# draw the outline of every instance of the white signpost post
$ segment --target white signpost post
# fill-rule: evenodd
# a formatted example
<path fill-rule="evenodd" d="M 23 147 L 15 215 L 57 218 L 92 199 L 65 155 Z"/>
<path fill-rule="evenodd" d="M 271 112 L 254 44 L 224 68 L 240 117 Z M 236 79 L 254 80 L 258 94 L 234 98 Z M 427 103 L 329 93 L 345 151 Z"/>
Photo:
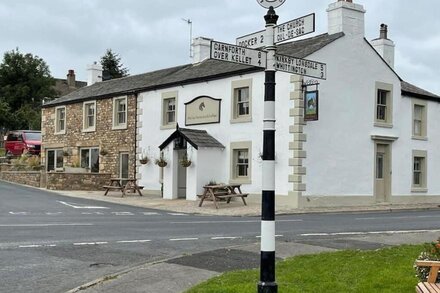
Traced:
<path fill-rule="evenodd" d="M 265 68 L 265 87 L 264 102 L 262 171 L 263 175 L 262 184 L 261 247 L 260 264 L 260 281 L 258 285 L 258 293 L 278 293 L 278 288 L 275 278 L 275 127 L 276 123 L 275 114 L 275 97 L 276 71 L 280 71 L 322 79 L 327 79 L 327 66 L 323 63 L 282 55 L 275 54 L 278 43 L 292 39 L 315 31 L 315 13 L 285 23 L 277 26 L 278 16 L 273 9 L 285 3 L 285 0 L 256 0 L 260 5 L 269 9 L 265 16 L 266 30 L 261 31 L 238 38 L 235 45 L 211 41 L 211 47 L 210 58 L 212 59 Z M 255 50 L 264 47 L 265 51 Z"/>
<path fill-rule="evenodd" d="M 275 26 L 275 30 L 274 43 L 276 44 L 305 35 L 311 33 L 315 31 L 315 14 L 313 13 L 308 15 L 298 18 L 277 26 Z M 240 37 L 236 39 L 236 44 L 240 46 L 254 49 L 263 47 L 265 44 L 265 32 L 264 30 Z"/>
<path fill-rule="evenodd" d="M 262 51 L 251 49 L 230 44 L 213 41 L 211 41 L 211 50 L 210 55 L 211 59 L 219 60 L 224 61 L 266 68 L 267 60 L 267 53 Z"/>

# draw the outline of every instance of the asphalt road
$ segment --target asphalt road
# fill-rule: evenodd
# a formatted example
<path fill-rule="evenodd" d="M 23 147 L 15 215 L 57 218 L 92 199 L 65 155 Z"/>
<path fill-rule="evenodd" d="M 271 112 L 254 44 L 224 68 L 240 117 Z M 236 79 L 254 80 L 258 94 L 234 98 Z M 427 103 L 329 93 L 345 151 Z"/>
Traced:
<path fill-rule="evenodd" d="M 39 190 L 0 182 L 0 285 L 0 292 L 63 292 L 107 274 L 113 273 L 136 265 L 193 253 L 256 242 L 260 233 L 260 220 L 255 217 L 226 217 L 193 215 L 133 207 L 89 200 L 65 197 Z M 277 217 L 277 239 L 284 241 L 305 241 L 317 236 L 337 238 L 349 235 L 374 235 L 378 233 L 402 233 L 421 230 L 440 231 L 440 210 L 411 211 L 371 213 L 309 214 L 281 216 Z"/>

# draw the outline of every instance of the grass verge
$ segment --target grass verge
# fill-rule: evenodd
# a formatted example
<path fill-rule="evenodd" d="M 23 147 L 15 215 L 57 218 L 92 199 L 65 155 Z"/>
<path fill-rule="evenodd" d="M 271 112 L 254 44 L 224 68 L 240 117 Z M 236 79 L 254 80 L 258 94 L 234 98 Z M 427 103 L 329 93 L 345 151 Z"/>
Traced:
<path fill-rule="evenodd" d="M 423 245 L 405 245 L 372 251 L 357 251 L 351 250 L 300 256 L 278 262 L 276 268 L 278 291 L 283 293 L 290 292 L 300 293 L 311 292 L 350 292 L 363 293 L 384 292 L 395 293 L 414 292 L 417 281 L 413 267 L 414 261 L 423 249 Z M 228 292 L 255 293 L 260 271 L 254 270 L 229 272 L 209 280 L 191 289 L 186 293 L 224 293 Z"/>
<path fill-rule="evenodd" d="M 0 157 L 5 156 L 5 149 L 1 148 L 0 149 Z"/>

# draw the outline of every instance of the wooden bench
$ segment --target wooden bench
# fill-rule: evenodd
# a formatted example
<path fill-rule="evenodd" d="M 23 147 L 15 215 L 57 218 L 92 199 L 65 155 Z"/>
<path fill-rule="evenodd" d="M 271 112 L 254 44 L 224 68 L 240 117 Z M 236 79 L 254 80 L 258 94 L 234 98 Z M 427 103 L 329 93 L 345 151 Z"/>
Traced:
<path fill-rule="evenodd" d="M 427 282 L 421 282 L 417 284 L 416 288 L 416 292 L 421 293 L 440 293 L 440 283 L 436 283 L 440 267 L 440 261 L 416 261 L 416 265 L 420 267 L 430 267 L 430 272 L 428 277 Z"/>
<path fill-rule="evenodd" d="M 118 190 L 123 192 L 123 196 L 124 194 L 124 187 L 120 186 L 113 186 L 107 185 L 102 187 L 105 189 L 106 189 L 104 196 L 106 196 L 110 190 Z"/>

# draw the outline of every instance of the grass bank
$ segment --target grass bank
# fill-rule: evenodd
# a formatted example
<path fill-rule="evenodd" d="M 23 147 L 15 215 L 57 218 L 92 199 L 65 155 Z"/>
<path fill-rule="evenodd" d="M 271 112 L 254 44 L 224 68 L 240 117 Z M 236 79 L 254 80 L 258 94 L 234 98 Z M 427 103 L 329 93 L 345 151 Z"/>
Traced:
<path fill-rule="evenodd" d="M 423 245 L 406 245 L 372 251 L 342 251 L 312 255 L 299 256 L 283 261 L 278 262 L 276 267 L 277 281 L 279 292 L 296 292 L 300 293 L 311 292 L 350 292 L 363 293 L 384 292 L 394 293 L 415 292 L 415 286 L 418 282 L 413 267 L 414 261 L 423 249 Z M 259 271 L 255 270 L 230 272 L 206 281 L 191 289 L 186 293 L 224 293 L 228 292 L 252 293 L 256 292 L 256 285 L 259 279 Z"/>

